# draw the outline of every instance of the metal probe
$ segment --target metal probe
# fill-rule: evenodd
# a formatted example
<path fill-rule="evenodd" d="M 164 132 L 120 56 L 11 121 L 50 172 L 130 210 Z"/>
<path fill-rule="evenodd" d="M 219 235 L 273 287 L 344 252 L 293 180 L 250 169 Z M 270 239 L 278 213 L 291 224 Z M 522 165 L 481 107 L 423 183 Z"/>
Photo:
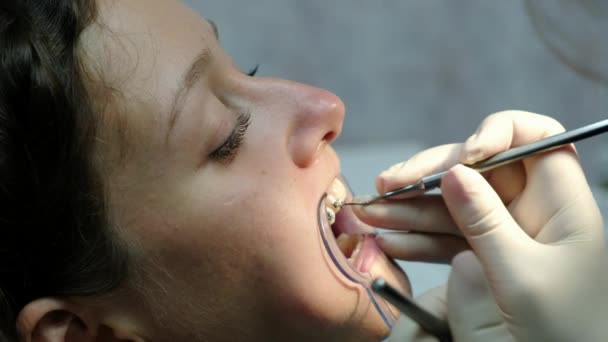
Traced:
<path fill-rule="evenodd" d="M 523 159 L 534 154 L 551 150 L 567 144 L 595 136 L 608 131 L 608 119 L 548 137 L 532 143 L 516 147 L 497 154 L 487 159 L 467 166 L 479 172 L 487 171 L 509 163 Z M 392 190 L 383 194 L 362 202 L 346 202 L 341 205 L 368 205 L 381 200 L 408 193 L 417 192 L 425 192 L 437 188 L 441 185 L 441 178 L 449 171 L 446 170 L 424 177 L 416 183 Z"/>

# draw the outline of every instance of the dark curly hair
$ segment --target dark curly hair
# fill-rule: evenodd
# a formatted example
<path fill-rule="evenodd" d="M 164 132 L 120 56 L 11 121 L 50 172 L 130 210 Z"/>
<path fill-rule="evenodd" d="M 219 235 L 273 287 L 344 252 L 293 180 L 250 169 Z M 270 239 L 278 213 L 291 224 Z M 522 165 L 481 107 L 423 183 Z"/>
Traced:
<path fill-rule="evenodd" d="M 16 340 L 15 318 L 25 305 L 38 298 L 64 296 L 86 296 L 106 293 L 115 288 L 125 279 L 127 271 L 125 250 L 112 235 L 106 217 L 103 187 L 100 175 L 93 165 L 92 155 L 97 122 L 94 103 L 86 88 L 86 69 L 79 55 L 79 38 L 84 29 L 95 19 L 96 7 L 94 0 L 11 0 L 0 2 L 0 337 Z"/>

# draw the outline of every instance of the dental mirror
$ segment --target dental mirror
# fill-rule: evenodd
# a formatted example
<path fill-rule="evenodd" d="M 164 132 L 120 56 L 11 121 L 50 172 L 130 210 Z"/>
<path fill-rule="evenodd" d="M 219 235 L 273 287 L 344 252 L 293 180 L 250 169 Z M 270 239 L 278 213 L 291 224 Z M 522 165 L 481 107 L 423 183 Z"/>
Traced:
<path fill-rule="evenodd" d="M 448 324 L 445 322 L 440 320 L 418 305 L 412 300 L 403 295 L 381 278 L 373 280 L 372 287 L 373 291 L 388 301 L 400 310 L 404 314 L 417 323 L 422 329 L 438 338 L 440 342 L 451 342 L 452 340 L 451 333 Z"/>

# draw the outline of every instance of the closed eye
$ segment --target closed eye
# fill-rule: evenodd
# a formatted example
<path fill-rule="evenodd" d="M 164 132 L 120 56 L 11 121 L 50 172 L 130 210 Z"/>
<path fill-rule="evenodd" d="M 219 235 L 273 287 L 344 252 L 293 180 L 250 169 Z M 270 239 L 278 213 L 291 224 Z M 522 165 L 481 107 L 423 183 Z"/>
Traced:
<path fill-rule="evenodd" d="M 251 120 L 250 112 L 246 111 L 247 112 L 242 112 L 238 115 L 236 124 L 233 130 L 225 142 L 217 149 L 210 154 L 210 159 L 221 162 L 228 163 L 234 159 L 244 139 L 246 131 L 250 124 Z"/>

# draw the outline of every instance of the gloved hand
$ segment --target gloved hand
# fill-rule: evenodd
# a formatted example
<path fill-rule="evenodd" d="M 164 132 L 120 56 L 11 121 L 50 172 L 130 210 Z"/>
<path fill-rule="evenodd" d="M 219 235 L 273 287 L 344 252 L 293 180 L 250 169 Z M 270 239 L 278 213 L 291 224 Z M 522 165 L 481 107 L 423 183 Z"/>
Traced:
<path fill-rule="evenodd" d="M 377 186 L 380 193 L 417 181 L 423 176 L 452 167 L 442 180 L 441 196 L 428 195 L 355 208 L 361 219 L 375 226 L 404 231 L 380 235 L 377 242 L 390 256 L 408 260 L 447 261 L 455 255 L 446 292 L 440 289 L 420 302 L 435 314 L 448 320 L 456 341 L 603 341 L 608 340 L 608 324 L 604 323 L 608 313 L 608 257 L 606 251 L 602 218 L 585 178 L 572 145 L 538 155 L 480 174 L 457 163 L 473 163 L 510 148 L 529 143 L 563 131 L 563 127 L 553 119 L 532 113 L 509 111 L 490 115 L 480 126 L 476 133 L 463 144 L 446 145 L 421 152 L 406 162 L 396 165 L 378 177 Z M 392 337 L 425 338 L 410 321 L 403 319 Z"/>

